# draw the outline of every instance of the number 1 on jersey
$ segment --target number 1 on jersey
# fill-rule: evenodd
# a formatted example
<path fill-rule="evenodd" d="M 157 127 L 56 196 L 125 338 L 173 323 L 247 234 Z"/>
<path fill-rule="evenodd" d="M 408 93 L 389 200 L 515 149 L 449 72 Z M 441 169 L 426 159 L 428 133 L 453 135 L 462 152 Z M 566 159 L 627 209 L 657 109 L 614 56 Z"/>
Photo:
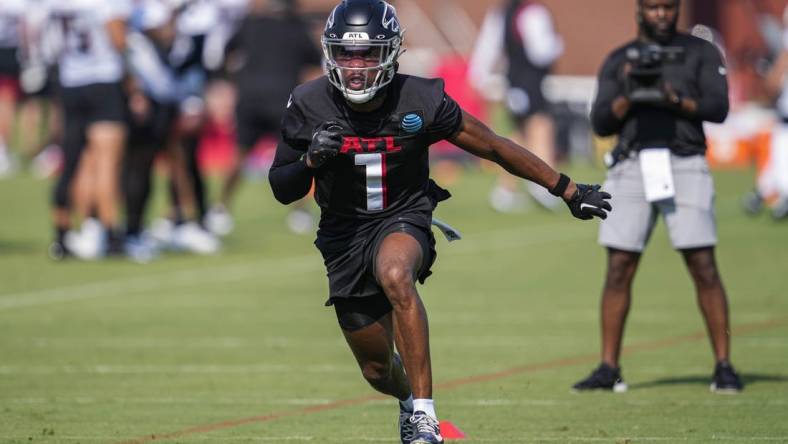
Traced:
<path fill-rule="evenodd" d="M 370 153 L 366 154 L 358 154 L 354 157 L 356 166 L 365 166 L 366 174 L 366 185 L 367 207 L 367 211 L 380 211 L 386 208 L 386 188 L 385 179 L 386 173 L 385 154 L 381 153 Z"/>

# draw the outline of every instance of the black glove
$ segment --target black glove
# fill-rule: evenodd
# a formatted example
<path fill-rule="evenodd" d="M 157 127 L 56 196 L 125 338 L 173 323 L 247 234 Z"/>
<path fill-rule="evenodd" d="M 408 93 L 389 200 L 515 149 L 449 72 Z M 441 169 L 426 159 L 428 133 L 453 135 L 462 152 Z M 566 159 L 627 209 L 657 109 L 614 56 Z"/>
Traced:
<path fill-rule="evenodd" d="M 313 168 L 320 168 L 324 163 L 338 154 L 342 144 L 342 128 L 337 122 L 329 121 L 318 126 L 313 134 L 312 141 L 309 147 L 306 155 L 308 160 L 308 164 Z"/>
<path fill-rule="evenodd" d="M 606 211 L 611 211 L 612 207 L 606 200 L 612 198 L 610 194 L 600 190 L 601 186 L 597 185 L 577 184 L 577 190 L 567 204 L 573 216 L 579 219 L 585 220 L 589 220 L 596 216 L 602 219 L 606 219 L 607 215 Z"/>

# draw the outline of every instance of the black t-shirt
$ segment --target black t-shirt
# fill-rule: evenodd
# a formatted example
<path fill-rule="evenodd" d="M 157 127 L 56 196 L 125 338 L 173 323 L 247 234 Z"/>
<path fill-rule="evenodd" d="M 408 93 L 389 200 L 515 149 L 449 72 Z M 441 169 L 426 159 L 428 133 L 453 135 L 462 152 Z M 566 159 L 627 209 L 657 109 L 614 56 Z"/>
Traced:
<path fill-rule="evenodd" d="M 315 182 L 315 198 L 322 211 L 321 229 L 332 223 L 340 225 L 345 221 L 385 218 L 402 211 L 424 207 L 430 211 L 434 206 L 435 184 L 429 179 L 428 148 L 432 144 L 455 135 L 459 131 L 462 121 L 462 110 L 444 91 L 444 82 L 440 79 L 429 79 L 397 74 L 388 88 L 384 105 L 371 113 L 357 113 L 350 108 L 341 94 L 324 77 L 300 86 L 294 90 L 282 122 L 282 136 L 269 177 L 276 196 L 285 202 L 303 196 L 313 175 Z M 308 150 L 315 128 L 326 121 L 336 121 L 343 127 L 343 145 L 339 154 L 317 170 L 308 170 L 298 158 Z"/>
<path fill-rule="evenodd" d="M 602 136 L 619 135 L 619 146 L 627 150 L 637 150 L 652 147 L 668 147 L 677 155 L 692 155 L 703 154 L 707 148 L 702 121 L 721 122 L 726 118 L 729 106 L 728 97 L 727 71 L 720 52 L 714 45 L 705 40 L 687 34 L 679 33 L 665 46 L 683 47 L 686 54 L 682 63 L 663 65 L 663 78 L 681 95 L 695 100 L 698 105 L 697 111 L 692 115 L 663 107 L 644 105 L 634 105 L 627 116 L 621 121 L 612 113 L 612 103 L 617 96 L 626 94 L 622 71 L 627 59 L 627 51 L 638 46 L 639 42 L 634 40 L 612 52 L 603 64 L 598 79 L 599 84 L 597 96 L 591 112 L 591 119 L 595 132 Z"/>
<path fill-rule="evenodd" d="M 234 77 L 238 87 L 240 100 L 262 100 L 272 106 L 280 107 L 285 105 L 289 94 L 297 84 L 302 71 L 305 67 L 321 65 L 321 53 L 313 42 L 307 23 L 295 17 L 258 16 L 250 15 L 243 20 L 235 36 L 228 42 L 227 52 L 237 52 L 242 61 L 242 66 Z"/>
<path fill-rule="evenodd" d="M 544 101 L 541 89 L 543 80 L 549 74 L 551 66 L 537 66 L 530 59 L 523 43 L 523 39 L 518 28 L 517 19 L 524 9 L 530 5 L 531 1 L 513 0 L 508 5 L 504 14 L 504 49 L 508 63 L 507 68 L 507 77 L 510 87 L 522 88 L 528 92 L 532 99 L 538 101 Z"/>

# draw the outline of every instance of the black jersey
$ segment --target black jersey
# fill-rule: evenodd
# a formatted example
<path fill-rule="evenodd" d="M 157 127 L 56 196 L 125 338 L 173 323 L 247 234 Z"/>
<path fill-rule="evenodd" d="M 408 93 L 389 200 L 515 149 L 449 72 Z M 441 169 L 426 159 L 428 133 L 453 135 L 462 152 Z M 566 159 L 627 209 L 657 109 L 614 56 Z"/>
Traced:
<path fill-rule="evenodd" d="M 544 101 L 541 90 L 543 80 L 549 74 L 551 66 L 538 66 L 532 62 L 524 45 L 522 35 L 518 28 L 518 17 L 526 7 L 533 5 L 531 1 L 513 0 L 507 7 L 504 14 L 504 49 L 508 63 L 507 67 L 507 77 L 510 87 L 522 88 L 526 90 L 530 96 L 538 96 L 539 103 Z"/>
<path fill-rule="evenodd" d="M 256 106 L 274 110 L 279 113 L 287 101 L 289 94 L 296 86 L 303 69 L 311 66 L 320 67 L 322 54 L 312 41 L 309 24 L 296 17 L 286 17 L 249 15 L 242 22 L 239 29 L 227 46 L 228 52 L 239 51 L 243 64 L 233 76 L 239 91 L 239 100 L 256 102 Z"/>
<path fill-rule="evenodd" d="M 402 211 L 429 206 L 430 212 L 434 206 L 434 184 L 429 178 L 428 147 L 437 141 L 451 137 L 459 131 L 462 120 L 462 110 L 444 91 L 444 82 L 440 79 L 427 79 L 404 75 L 397 75 L 388 87 L 384 104 L 374 112 L 358 113 L 350 108 L 341 94 L 324 77 L 297 87 L 293 93 L 282 121 L 282 137 L 271 172 L 271 181 L 276 195 L 288 194 L 282 187 L 292 187 L 304 192 L 304 180 L 309 181 L 312 171 L 315 179 L 315 198 L 322 210 L 321 229 L 331 220 L 342 226 L 344 221 L 382 219 Z M 299 185 L 294 187 L 292 182 L 279 181 L 277 170 L 295 162 L 309 148 L 315 128 L 326 121 L 336 121 L 343 127 L 343 144 L 339 154 L 320 168 L 313 171 L 305 167 L 297 174 Z"/>

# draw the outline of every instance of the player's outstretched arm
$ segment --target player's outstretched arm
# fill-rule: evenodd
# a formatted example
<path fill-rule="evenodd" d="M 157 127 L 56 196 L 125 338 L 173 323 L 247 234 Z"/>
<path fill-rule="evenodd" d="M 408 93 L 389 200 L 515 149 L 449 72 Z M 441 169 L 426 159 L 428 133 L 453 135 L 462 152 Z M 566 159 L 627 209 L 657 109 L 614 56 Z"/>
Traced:
<path fill-rule="evenodd" d="M 576 184 L 566 176 L 556 171 L 539 158 L 526 149 L 506 138 L 498 135 L 477 119 L 463 111 L 463 120 L 460 131 L 449 139 L 454 145 L 479 157 L 493 161 L 512 174 L 539 184 L 564 200 L 575 217 L 582 219 L 590 219 L 595 216 L 604 219 L 611 207 L 607 200 L 611 197 L 608 193 L 601 191 L 599 185 Z"/>

